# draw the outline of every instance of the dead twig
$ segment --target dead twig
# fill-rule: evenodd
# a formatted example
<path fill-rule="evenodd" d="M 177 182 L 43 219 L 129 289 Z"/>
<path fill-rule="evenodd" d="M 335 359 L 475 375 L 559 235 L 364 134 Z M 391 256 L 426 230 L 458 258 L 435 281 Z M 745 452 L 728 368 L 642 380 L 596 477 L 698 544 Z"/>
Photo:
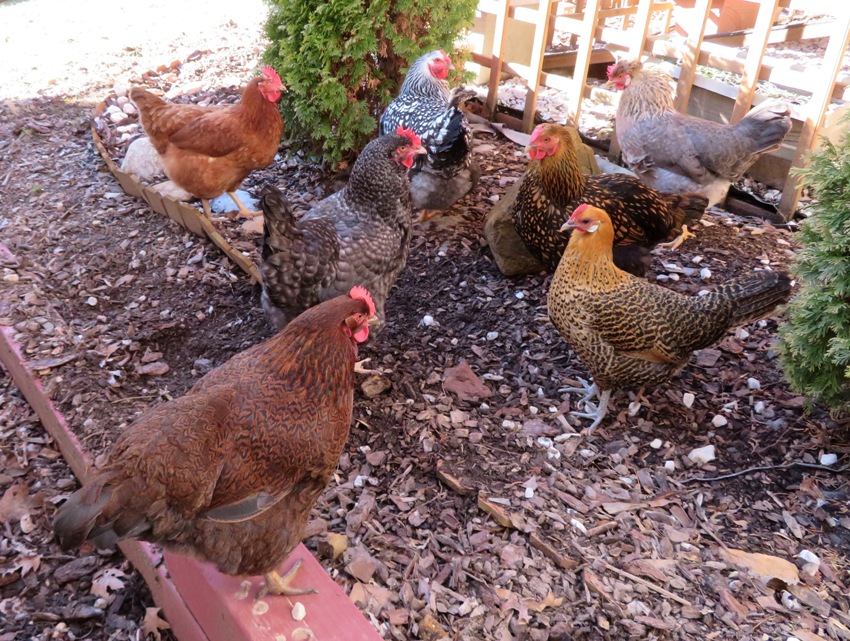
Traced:
<path fill-rule="evenodd" d="M 755 466 L 727 474 L 713 477 L 690 477 L 675 481 L 680 484 L 685 484 L 695 482 L 713 482 L 733 478 L 754 472 L 797 467 L 826 471 L 836 473 L 841 473 L 850 470 L 850 465 L 846 465 L 840 468 L 835 468 L 818 464 L 813 464 L 796 461 L 788 463 L 763 466 Z"/>
<path fill-rule="evenodd" d="M 691 606 L 691 602 L 653 583 L 643 579 L 635 575 L 620 569 L 600 559 L 595 560 L 603 567 L 623 577 L 627 578 L 648 588 L 667 598 L 671 599 L 682 605 Z"/>

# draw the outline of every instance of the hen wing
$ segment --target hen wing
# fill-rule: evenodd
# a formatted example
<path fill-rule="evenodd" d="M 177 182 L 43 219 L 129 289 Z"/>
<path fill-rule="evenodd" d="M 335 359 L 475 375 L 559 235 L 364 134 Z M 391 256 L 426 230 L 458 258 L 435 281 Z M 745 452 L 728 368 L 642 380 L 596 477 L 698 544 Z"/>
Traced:
<path fill-rule="evenodd" d="M 228 108 L 222 108 L 207 111 L 193 118 L 171 134 L 169 138 L 170 143 L 182 150 L 213 157 L 222 157 L 234 152 L 244 144 L 246 125 L 238 116 L 238 112 Z"/>
<path fill-rule="evenodd" d="M 625 287 L 613 291 L 588 297 L 585 302 L 590 328 L 619 352 L 653 362 L 670 363 L 683 363 L 695 349 L 699 349 L 716 341 L 725 334 L 732 312 L 725 303 L 719 303 L 715 309 L 701 310 L 691 298 L 670 290 L 631 278 Z"/>

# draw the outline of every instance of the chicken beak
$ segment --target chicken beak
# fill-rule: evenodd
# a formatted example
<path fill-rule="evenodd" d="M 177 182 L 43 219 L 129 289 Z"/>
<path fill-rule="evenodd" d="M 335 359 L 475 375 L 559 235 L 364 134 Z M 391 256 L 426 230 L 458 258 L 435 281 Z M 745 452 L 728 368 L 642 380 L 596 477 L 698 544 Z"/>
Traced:
<path fill-rule="evenodd" d="M 373 315 L 367 319 L 367 326 L 374 326 L 380 324 L 380 320 L 377 316 L 377 315 Z"/>
<path fill-rule="evenodd" d="M 569 230 L 573 229 L 576 227 L 576 223 L 571 220 L 567 220 L 559 229 L 560 232 L 565 232 Z"/>
<path fill-rule="evenodd" d="M 419 155 L 426 154 L 428 153 L 426 148 L 422 146 L 420 146 L 415 150 L 413 151 L 413 155 Z"/>
<path fill-rule="evenodd" d="M 605 83 L 605 87 L 613 87 L 617 84 L 616 83 L 612 78 L 611 80 L 609 80 Z"/>

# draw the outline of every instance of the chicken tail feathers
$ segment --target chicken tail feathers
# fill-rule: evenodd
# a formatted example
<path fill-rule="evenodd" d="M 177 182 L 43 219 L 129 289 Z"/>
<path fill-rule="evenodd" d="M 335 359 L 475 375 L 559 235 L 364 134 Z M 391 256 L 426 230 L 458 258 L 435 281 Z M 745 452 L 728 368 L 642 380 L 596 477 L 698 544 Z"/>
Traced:
<path fill-rule="evenodd" d="M 110 474 L 103 474 L 68 498 L 56 513 L 53 524 L 54 536 L 62 549 L 67 550 L 79 547 L 86 541 L 93 541 L 100 547 L 109 547 L 122 538 L 138 535 L 148 528 L 142 517 L 126 519 L 127 515 L 122 513 L 132 492 L 124 485 L 114 486 L 110 484 L 114 477 Z M 126 521 L 120 534 L 114 526 L 117 520 Z"/>
<path fill-rule="evenodd" d="M 751 273 L 728 282 L 720 286 L 710 295 L 734 302 L 730 327 L 741 325 L 757 320 L 769 314 L 775 307 L 786 302 L 791 294 L 791 282 L 789 276 L 780 272 L 766 271 L 760 271 Z"/>
<path fill-rule="evenodd" d="M 701 219 L 708 206 L 708 199 L 700 193 L 694 192 L 688 192 L 681 194 L 669 194 L 666 199 L 670 207 L 673 211 L 673 228 L 670 230 L 676 234 L 681 233 L 681 228 L 683 224 L 688 225 L 692 224 Z"/>
<path fill-rule="evenodd" d="M 272 251 L 267 240 L 272 237 L 280 237 L 291 238 L 299 233 L 289 202 L 280 189 L 272 185 L 267 185 L 261 193 L 260 202 L 261 208 L 264 214 L 264 228 L 263 257 L 267 259 L 268 253 Z"/>
<path fill-rule="evenodd" d="M 778 148 L 782 141 L 790 130 L 792 125 L 791 120 L 791 109 L 789 105 L 781 101 L 773 100 L 767 100 L 749 111 L 747 115 L 738 122 L 736 126 L 740 134 L 754 141 L 755 147 L 752 153 L 763 153 Z"/>

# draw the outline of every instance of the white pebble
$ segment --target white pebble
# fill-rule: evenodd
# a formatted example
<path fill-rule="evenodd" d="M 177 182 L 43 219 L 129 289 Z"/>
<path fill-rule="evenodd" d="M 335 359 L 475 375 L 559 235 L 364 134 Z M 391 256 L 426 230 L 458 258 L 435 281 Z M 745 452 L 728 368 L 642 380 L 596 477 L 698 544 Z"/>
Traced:
<path fill-rule="evenodd" d="M 492 332 L 488 332 L 486 335 L 486 340 L 490 341 L 494 341 L 495 340 L 499 337 L 499 333 L 494 331 Z"/>
<path fill-rule="evenodd" d="M 790 610 L 796 610 L 800 608 L 799 602 L 790 592 L 782 590 L 784 591 L 781 594 L 781 601 L 784 606 Z"/>
<path fill-rule="evenodd" d="M 669 279 L 673 281 L 679 281 L 680 278 L 678 274 L 674 273 L 672 273 L 668 275 Z"/>
<path fill-rule="evenodd" d="M 519 291 L 515 293 L 515 298 L 521 300 L 523 299 L 525 295 L 523 292 Z"/>
<path fill-rule="evenodd" d="M 134 115 L 137 113 L 137 109 L 133 103 L 127 102 L 122 107 L 123 113 L 130 115 Z"/>
<path fill-rule="evenodd" d="M 820 561 L 819 557 L 808 549 L 803 549 L 797 556 L 802 559 L 808 563 L 813 563 L 819 565 Z"/>
<path fill-rule="evenodd" d="M 664 467 L 668 472 L 672 472 L 675 471 L 676 466 L 674 461 L 672 460 L 668 460 L 664 462 Z"/>
<path fill-rule="evenodd" d="M 764 265 L 768 265 L 770 264 L 770 260 L 768 259 L 762 259 L 761 258 L 760 263 Z"/>
<path fill-rule="evenodd" d="M 712 277 L 712 273 L 710 269 L 706 267 L 705 267 L 700 270 L 700 278 L 704 280 L 708 280 Z"/>
<path fill-rule="evenodd" d="M 516 426 L 515 425 L 514 421 L 508 419 L 504 419 L 502 423 L 502 427 L 506 429 L 512 429 Z"/>
<path fill-rule="evenodd" d="M 538 414 L 539 410 L 540 409 L 535 406 L 531 406 L 530 405 L 529 410 L 532 415 L 534 415 Z"/>
<path fill-rule="evenodd" d="M 757 321 L 757 325 L 758 327 L 763 329 L 763 328 L 767 327 L 768 323 L 767 320 L 762 319 L 762 320 Z"/>
<path fill-rule="evenodd" d="M 560 459 L 561 455 L 559 450 L 553 446 L 547 450 L 547 458 L 550 460 L 556 460 Z"/>
<path fill-rule="evenodd" d="M 691 259 L 691 261 L 692 263 L 697 264 L 701 263 L 703 261 L 703 257 L 701 256 L 696 256 Z"/>
<path fill-rule="evenodd" d="M 367 477 L 366 477 L 362 475 L 358 475 L 354 480 L 353 483 L 354 487 L 363 487 L 365 481 Z"/>
<path fill-rule="evenodd" d="M 666 274 L 659 274 L 656 276 L 656 280 L 660 281 L 665 282 L 669 280 L 669 276 Z"/>
<path fill-rule="evenodd" d="M 433 317 L 429 315 L 425 315 L 422 319 L 421 324 L 426 327 L 433 325 L 434 321 Z"/>
<path fill-rule="evenodd" d="M 589 458 L 593 457 L 596 453 L 592 450 L 588 449 L 583 449 L 579 451 L 580 455 L 585 458 Z"/>
<path fill-rule="evenodd" d="M 533 498 L 535 491 L 532 487 L 527 487 L 528 488 L 525 488 L 524 496 L 528 499 Z"/>
<path fill-rule="evenodd" d="M 98 300 L 95 296 L 91 296 L 86 299 L 86 303 L 90 306 L 95 306 L 98 304 Z"/>
<path fill-rule="evenodd" d="M 743 328 L 739 328 L 736 333 L 736 335 L 738 339 L 743 340 L 747 339 L 750 335 L 748 331 L 747 330 Z"/>
<path fill-rule="evenodd" d="M 819 457 L 819 461 L 821 465 L 828 466 L 832 465 L 836 463 L 838 459 L 837 455 L 833 453 L 824 453 Z"/>
<path fill-rule="evenodd" d="M 661 448 L 663 444 L 662 440 L 658 438 L 656 438 L 650 443 L 650 447 L 657 450 Z"/>
<path fill-rule="evenodd" d="M 722 427 L 728 424 L 728 420 L 723 416 L 718 414 L 714 416 L 712 420 L 712 424 L 716 427 Z"/>
<path fill-rule="evenodd" d="M 747 385 L 750 390 L 757 390 L 761 389 L 761 385 L 759 380 L 752 377 L 747 379 Z"/>
<path fill-rule="evenodd" d="M 294 621 L 300 621 L 304 619 L 306 615 L 306 609 L 304 605 L 300 602 L 296 602 L 293 607 L 291 615 Z"/>
<path fill-rule="evenodd" d="M 765 407 L 765 403 L 760 400 L 755 403 L 753 408 L 755 413 L 760 414 L 764 413 Z"/>
<path fill-rule="evenodd" d="M 682 401 L 686 408 L 690 408 L 693 406 L 695 399 L 695 394 L 688 392 L 683 394 Z"/>
<path fill-rule="evenodd" d="M 553 439 L 546 437 L 542 436 L 537 439 L 537 444 L 545 448 L 549 448 L 553 446 Z"/>
<path fill-rule="evenodd" d="M 700 448 L 696 448 L 689 453 L 688 456 L 693 462 L 701 465 L 709 462 L 715 460 L 715 449 L 714 445 L 708 445 Z"/>
<path fill-rule="evenodd" d="M 572 518 L 569 523 L 575 528 L 584 534 L 587 534 L 587 529 L 581 521 L 576 518 Z"/>

